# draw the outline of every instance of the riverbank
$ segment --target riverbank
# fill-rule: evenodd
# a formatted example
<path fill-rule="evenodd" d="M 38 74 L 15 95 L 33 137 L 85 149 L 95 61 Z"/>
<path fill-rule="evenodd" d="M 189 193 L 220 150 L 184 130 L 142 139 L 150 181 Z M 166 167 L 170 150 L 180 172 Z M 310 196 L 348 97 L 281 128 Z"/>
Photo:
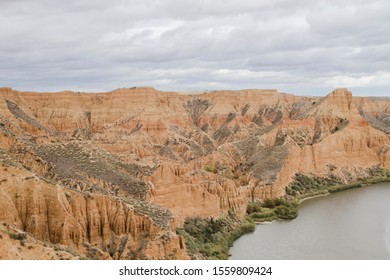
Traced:
<path fill-rule="evenodd" d="M 390 221 L 389 217 L 390 209 L 388 202 L 390 198 L 390 183 L 380 183 L 366 187 L 351 189 L 303 202 L 299 207 L 299 215 L 296 219 L 289 221 L 276 221 L 271 224 L 259 225 L 254 233 L 243 236 L 234 242 L 234 245 L 230 248 L 231 260 L 297 260 L 301 259 L 310 260 L 322 259 L 327 260 L 354 259 L 376 260 L 390 258 L 389 243 L 390 238 L 387 234 L 390 228 Z"/>
<path fill-rule="evenodd" d="M 358 181 L 345 184 L 338 184 L 332 185 L 331 180 L 324 178 L 312 178 L 299 174 L 296 179 L 299 182 L 294 182 L 286 190 L 289 194 L 283 199 L 286 201 L 290 201 L 289 206 L 292 212 L 297 212 L 297 215 L 278 215 L 278 211 L 276 207 L 269 207 L 270 203 L 266 200 L 264 203 L 256 202 L 251 202 L 259 204 L 256 206 L 248 207 L 249 211 L 248 215 L 252 218 L 255 223 L 267 223 L 279 220 L 287 220 L 296 218 L 298 214 L 298 205 L 304 201 L 315 198 L 330 195 L 330 194 L 350 189 L 363 187 L 369 185 L 386 182 L 390 182 L 390 172 L 382 169 L 376 172 L 380 174 L 369 178 L 365 178 Z M 305 189 L 300 188 L 301 192 L 300 193 L 294 192 L 293 186 L 302 183 L 307 184 Z M 317 190 L 313 186 L 321 189 Z M 279 199 L 274 199 L 274 201 L 281 200 Z M 249 210 L 251 209 L 256 209 L 253 211 Z M 320 185 L 321 182 L 325 184 Z M 285 204 L 288 202 L 282 202 Z"/>
<path fill-rule="evenodd" d="M 355 188 L 358 188 L 370 185 L 387 182 L 390 182 L 390 175 L 387 170 L 384 176 L 377 176 L 360 180 L 358 181 L 347 184 L 340 184 L 332 186 L 330 186 L 326 188 L 316 192 L 308 193 L 295 197 L 299 200 L 299 204 L 300 203 L 306 200 L 314 198 L 328 195 L 333 193 L 342 191 Z"/>
<path fill-rule="evenodd" d="M 328 180 L 324 178 L 310 178 L 299 174 L 298 182 L 293 182 L 286 190 L 290 189 L 290 193 L 283 198 L 266 199 L 262 202 L 257 201 L 248 203 L 247 210 L 247 215 L 241 220 L 236 217 L 231 211 L 227 217 L 215 218 L 191 218 L 186 220 L 183 227 L 177 229 L 177 233 L 184 237 L 187 249 L 190 256 L 194 259 L 227 259 L 229 256 L 229 250 L 235 240 L 247 233 L 254 231 L 257 223 L 271 223 L 277 220 L 284 220 L 293 219 L 298 216 L 298 207 L 300 203 L 307 200 L 354 188 L 359 188 L 368 185 L 384 182 L 390 182 L 390 172 L 381 170 L 381 176 L 375 176 L 347 184 L 334 184 L 334 181 Z M 299 185 L 299 193 L 291 187 Z M 302 188 L 302 183 L 306 183 L 306 188 Z M 291 191 L 295 191 L 293 196 Z"/>

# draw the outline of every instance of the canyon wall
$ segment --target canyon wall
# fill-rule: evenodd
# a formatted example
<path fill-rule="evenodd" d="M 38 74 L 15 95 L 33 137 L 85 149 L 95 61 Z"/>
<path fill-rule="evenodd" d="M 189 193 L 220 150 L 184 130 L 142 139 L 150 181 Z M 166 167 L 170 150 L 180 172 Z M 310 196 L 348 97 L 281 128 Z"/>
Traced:
<path fill-rule="evenodd" d="M 386 98 L 356 98 L 346 89 L 338 89 L 323 97 L 301 97 L 270 90 L 215 91 L 197 95 L 184 95 L 147 88 L 120 89 L 104 93 L 83 93 L 67 92 L 49 93 L 21 92 L 7 88 L 0 88 L 0 221 L 4 238 L 0 239 L 0 258 L 30 258 L 36 247 L 46 245 L 40 258 L 149 259 L 188 259 L 183 238 L 176 234 L 176 227 L 181 226 L 187 217 L 220 217 L 231 211 L 240 217 L 244 215 L 248 201 L 283 196 L 286 188 L 298 173 L 310 176 L 330 177 L 346 183 L 369 176 L 372 168 L 390 169 L 390 100 Z M 15 234 L 27 234 L 27 241 L 33 249 L 9 250 L 15 242 Z"/>

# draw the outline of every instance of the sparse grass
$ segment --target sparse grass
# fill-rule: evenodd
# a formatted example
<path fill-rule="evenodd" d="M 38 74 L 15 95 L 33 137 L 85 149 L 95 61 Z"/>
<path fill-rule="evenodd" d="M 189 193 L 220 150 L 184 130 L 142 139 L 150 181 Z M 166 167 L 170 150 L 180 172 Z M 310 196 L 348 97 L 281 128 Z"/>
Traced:
<path fill-rule="evenodd" d="M 328 192 L 330 193 L 333 193 L 346 190 L 349 189 L 362 187 L 363 185 L 360 183 L 353 183 L 349 184 L 345 184 L 332 186 L 328 188 Z"/>
<path fill-rule="evenodd" d="M 224 173 L 223 176 L 227 179 L 228 179 L 232 180 L 234 177 L 231 172 L 228 171 Z"/>
<path fill-rule="evenodd" d="M 250 107 L 250 104 L 248 103 L 243 107 L 241 109 L 241 115 L 244 116 Z"/>
<path fill-rule="evenodd" d="M 173 219 L 172 213 L 166 209 L 163 208 L 145 201 L 138 200 L 134 199 L 126 198 L 124 200 L 128 206 L 132 209 L 138 214 L 147 216 L 153 223 L 154 224 L 166 229 L 167 228 L 169 228 L 170 224 Z"/>
<path fill-rule="evenodd" d="M 119 187 L 133 197 L 140 199 L 145 199 L 149 188 L 146 183 L 136 178 L 132 172 L 136 173 L 139 169 L 127 164 L 119 164 L 112 158 L 110 158 L 110 154 L 91 149 L 87 149 L 76 143 L 70 143 L 65 145 L 43 145 L 36 148 L 35 152 L 46 161 L 52 164 L 54 173 L 61 179 L 65 180 L 69 179 L 87 181 L 89 176 L 102 180 Z"/>
<path fill-rule="evenodd" d="M 329 194 L 328 190 L 326 189 L 322 189 L 324 190 L 319 190 L 317 191 L 304 194 L 303 194 L 299 196 L 299 200 L 301 201 L 305 199 L 317 196 L 325 195 Z"/>
<path fill-rule="evenodd" d="M 9 110 L 16 118 L 23 120 L 32 126 L 40 130 L 42 130 L 49 133 L 52 133 L 52 131 L 45 127 L 41 124 L 35 119 L 32 118 L 27 114 L 16 104 L 8 100 L 6 100 L 6 103 Z"/>
<path fill-rule="evenodd" d="M 194 99 L 187 100 L 187 101 L 184 105 L 185 108 L 187 112 L 191 118 L 193 122 L 193 124 L 197 126 L 199 121 L 200 116 L 203 115 L 206 110 L 212 105 L 209 100 L 205 99 L 198 98 L 194 98 Z"/>
<path fill-rule="evenodd" d="M 366 181 L 367 184 L 375 184 L 385 182 L 390 182 L 390 177 L 390 173 L 385 177 L 377 177 L 371 178 L 367 180 Z"/>
<path fill-rule="evenodd" d="M 217 173 L 217 169 L 214 167 L 210 165 L 207 165 L 204 167 L 205 171 L 212 173 Z"/>

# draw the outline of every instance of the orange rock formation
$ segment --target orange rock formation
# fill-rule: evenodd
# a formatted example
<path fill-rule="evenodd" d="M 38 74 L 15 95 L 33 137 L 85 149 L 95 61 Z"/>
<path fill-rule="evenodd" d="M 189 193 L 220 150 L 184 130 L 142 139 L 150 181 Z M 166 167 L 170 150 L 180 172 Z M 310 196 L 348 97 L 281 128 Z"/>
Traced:
<path fill-rule="evenodd" d="M 333 176 L 347 183 L 368 176 L 371 167 L 390 169 L 390 100 L 385 98 L 354 98 L 347 89 L 337 89 L 324 98 L 300 97 L 271 90 L 220 91 L 196 95 L 182 95 L 172 92 L 162 92 L 149 88 L 120 89 L 110 92 L 93 94 L 68 92 L 50 93 L 20 92 L 7 88 L 0 88 L 0 220 L 1 224 L 0 259 L 43 258 L 57 258 L 78 259 L 83 257 L 98 259 L 144 258 L 153 259 L 188 259 L 183 239 L 176 234 L 176 227 L 182 225 L 184 218 L 198 216 L 204 217 L 225 215 L 230 210 L 236 212 L 239 217 L 244 215 L 248 201 L 283 196 L 286 188 L 297 173 L 324 177 Z M 18 242 L 18 234 L 26 234 L 22 246 Z"/>

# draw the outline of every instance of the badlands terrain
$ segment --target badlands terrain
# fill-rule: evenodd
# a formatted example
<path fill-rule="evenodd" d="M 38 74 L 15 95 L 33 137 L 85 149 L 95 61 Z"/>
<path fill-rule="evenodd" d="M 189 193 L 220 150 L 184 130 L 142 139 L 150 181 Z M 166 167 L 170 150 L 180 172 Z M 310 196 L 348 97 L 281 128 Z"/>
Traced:
<path fill-rule="evenodd" d="M 78 93 L 69 91 L 54 93 L 21 92 L 8 88 L 0 88 L 0 259 L 178 259 L 203 258 L 189 253 L 187 239 L 178 231 L 189 218 L 216 218 L 234 216 L 236 220 L 244 219 L 249 202 L 294 195 L 303 191 L 293 185 L 301 178 L 346 184 L 364 180 L 390 169 L 390 99 L 353 97 L 347 89 L 337 89 L 323 97 L 302 97 L 271 90 L 218 91 L 195 95 L 185 95 L 172 92 L 163 92 L 150 88 L 126 88 L 103 93 Z"/>

